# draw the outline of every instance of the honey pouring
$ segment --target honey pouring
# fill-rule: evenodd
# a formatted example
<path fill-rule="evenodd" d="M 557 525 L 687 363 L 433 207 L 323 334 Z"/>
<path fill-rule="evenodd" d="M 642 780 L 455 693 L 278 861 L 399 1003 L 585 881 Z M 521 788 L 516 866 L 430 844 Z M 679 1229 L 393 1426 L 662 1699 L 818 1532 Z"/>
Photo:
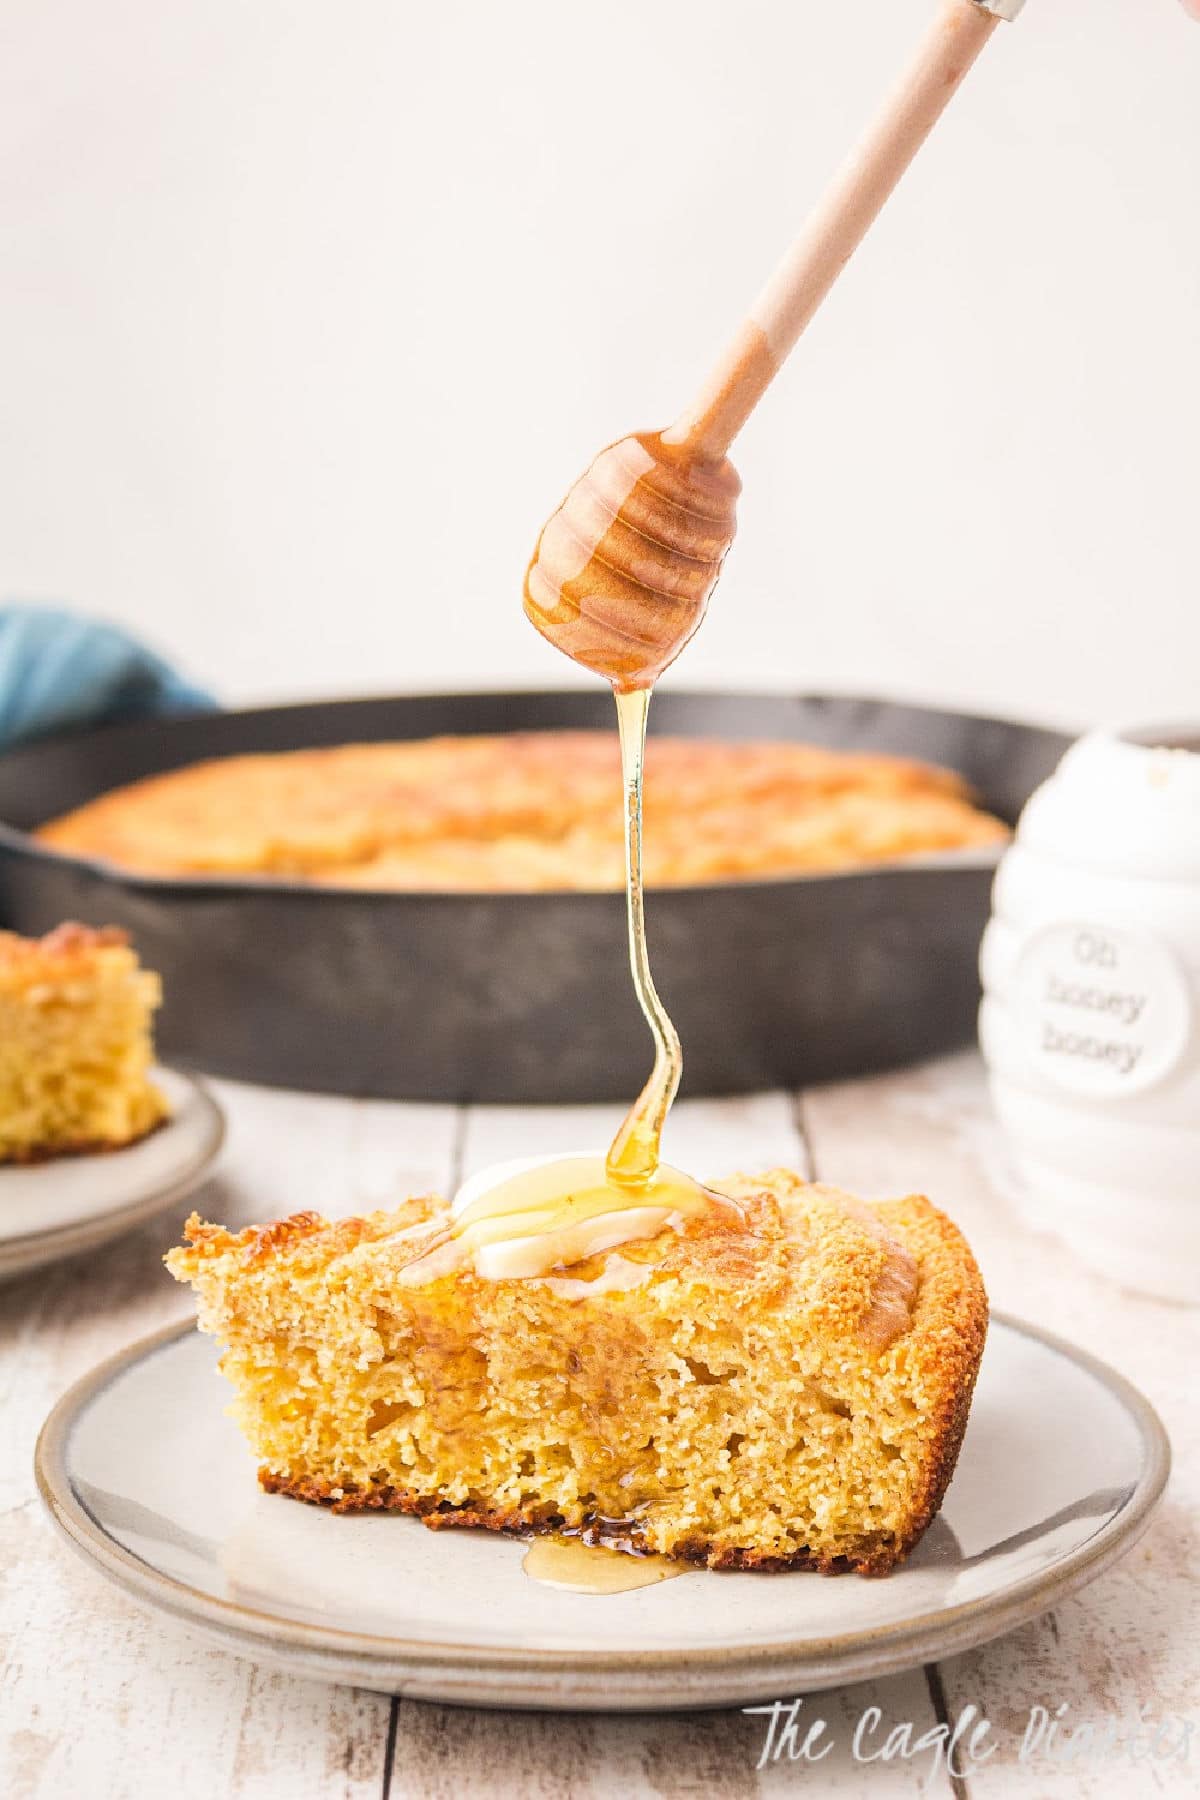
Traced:
<path fill-rule="evenodd" d="M 637 999 L 654 1038 L 654 1069 L 606 1153 L 527 1161 L 483 1171 L 460 1190 L 447 1238 L 411 1268 L 411 1279 L 429 1279 L 432 1258 L 447 1269 L 468 1264 L 486 1278 L 539 1277 L 716 1209 L 735 1205 L 660 1161 L 661 1135 L 682 1074 L 681 1042 L 652 981 L 646 940 L 642 882 L 642 784 L 647 715 L 653 684 L 699 627 L 733 536 L 740 481 L 726 453 L 999 21 L 1014 19 L 1024 0 L 945 0 L 898 85 L 832 183 L 690 407 L 668 431 L 636 433 L 602 450 L 544 527 L 525 579 L 524 610 L 538 631 L 565 654 L 610 681 L 616 698 L 625 798 L 626 885 L 630 963 Z"/>

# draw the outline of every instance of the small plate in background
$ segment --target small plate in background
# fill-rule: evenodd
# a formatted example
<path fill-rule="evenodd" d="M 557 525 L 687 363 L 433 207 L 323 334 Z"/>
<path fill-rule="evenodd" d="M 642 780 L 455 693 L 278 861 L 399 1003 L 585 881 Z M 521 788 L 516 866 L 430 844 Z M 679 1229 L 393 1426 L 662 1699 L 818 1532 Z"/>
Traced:
<path fill-rule="evenodd" d="M 224 1140 L 224 1115 L 207 1088 L 195 1078 L 160 1066 L 152 1075 L 172 1108 L 168 1120 L 142 1140 L 123 1148 L 52 1159 L 30 1165 L 0 1164 L 0 1281 L 107 1242 L 186 1196 L 208 1172 Z"/>

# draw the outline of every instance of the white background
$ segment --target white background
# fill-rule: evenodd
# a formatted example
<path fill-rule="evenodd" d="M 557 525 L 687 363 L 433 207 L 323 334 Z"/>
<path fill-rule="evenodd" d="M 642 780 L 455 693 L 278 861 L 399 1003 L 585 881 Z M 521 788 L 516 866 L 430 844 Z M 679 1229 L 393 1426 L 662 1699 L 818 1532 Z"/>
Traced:
<path fill-rule="evenodd" d="M 602 442 L 678 411 L 925 23 L 931 0 L 252 0 L 0 0 L 0 592 L 114 615 L 154 638 L 230 699 L 455 685 L 560 684 L 574 674 L 521 620 L 520 578 L 542 518 Z M 671 678 L 698 685 L 829 686 L 942 698 L 1065 723 L 1200 714 L 1197 501 L 1200 400 L 1200 31 L 1173 0 L 1031 0 L 1017 25 L 1003 27 L 736 450 L 745 483 L 740 536 L 706 626 Z"/>

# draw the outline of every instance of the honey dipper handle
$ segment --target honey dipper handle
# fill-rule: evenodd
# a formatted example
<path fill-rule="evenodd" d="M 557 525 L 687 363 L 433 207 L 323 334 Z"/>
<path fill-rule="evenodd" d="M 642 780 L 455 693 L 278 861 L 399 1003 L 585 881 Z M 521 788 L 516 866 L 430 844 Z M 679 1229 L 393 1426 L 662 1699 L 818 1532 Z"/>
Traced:
<path fill-rule="evenodd" d="M 767 284 L 692 408 L 664 435 L 664 441 L 684 445 L 701 457 L 718 459 L 724 455 L 944 109 L 1001 18 L 1014 19 L 1024 0 L 947 0 L 892 95 L 835 178 L 784 259 Z"/>

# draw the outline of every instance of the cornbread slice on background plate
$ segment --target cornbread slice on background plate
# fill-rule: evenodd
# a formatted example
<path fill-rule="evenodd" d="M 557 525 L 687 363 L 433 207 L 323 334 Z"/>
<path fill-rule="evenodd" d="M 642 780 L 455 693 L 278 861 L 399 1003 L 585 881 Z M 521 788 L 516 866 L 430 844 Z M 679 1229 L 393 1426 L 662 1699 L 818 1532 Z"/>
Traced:
<path fill-rule="evenodd" d="M 167 1116 L 169 1103 L 149 1075 L 153 1056 L 152 1017 L 162 997 L 158 975 L 141 967 L 124 931 L 114 927 L 96 929 L 68 922 L 39 940 L 0 931 L 0 1162 L 29 1162 L 89 1150 L 117 1148 L 142 1138 Z"/>
<path fill-rule="evenodd" d="M 452 1217 L 441 1199 L 415 1198 L 397 1211 L 331 1223 L 310 1212 L 235 1234 L 192 1218 L 167 1267 L 197 1290 L 200 1325 L 225 1345 L 221 1367 L 234 1388 L 233 1414 L 258 1457 L 263 1487 L 347 1512 L 376 1508 L 418 1514 L 429 1527 L 471 1525 L 512 1532 L 571 1529 L 617 1532 L 632 1546 L 722 1568 L 887 1572 L 911 1550 L 936 1512 L 957 1459 L 986 1333 L 987 1300 L 972 1254 L 954 1225 L 920 1196 L 870 1206 L 781 1170 L 719 1184 L 738 1204 L 539 1278 L 486 1280 L 468 1268 L 423 1278 L 416 1261 L 445 1238 Z"/>

